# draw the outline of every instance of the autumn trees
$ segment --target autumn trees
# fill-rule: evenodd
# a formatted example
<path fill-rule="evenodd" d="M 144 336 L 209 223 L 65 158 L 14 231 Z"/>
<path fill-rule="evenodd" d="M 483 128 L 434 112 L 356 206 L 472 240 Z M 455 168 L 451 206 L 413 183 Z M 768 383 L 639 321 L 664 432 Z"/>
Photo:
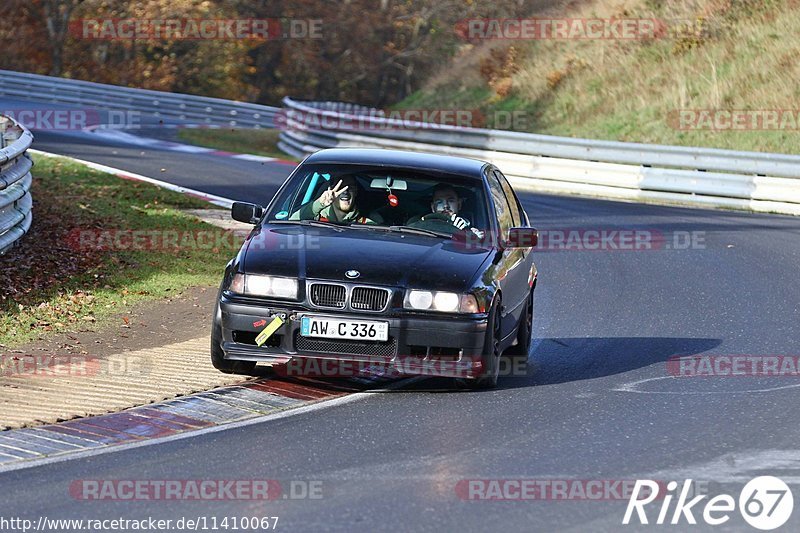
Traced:
<path fill-rule="evenodd" d="M 0 68 L 63 76 L 117 84 L 277 104 L 285 94 L 302 99 L 355 101 L 381 107 L 400 100 L 418 88 L 428 76 L 447 65 L 448 58 L 464 43 L 454 30 L 458 22 L 472 18 L 522 15 L 525 8 L 523 0 L 500 0 L 490 3 L 455 0 L 149 0 L 134 2 L 117 0 L 4 0 L 0 8 Z M 143 38 L 90 38 L 82 29 L 85 21 L 161 21 L 186 20 L 235 20 L 269 19 L 274 31 L 269 38 L 228 38 L 188 39 L 173 35 Z"/>

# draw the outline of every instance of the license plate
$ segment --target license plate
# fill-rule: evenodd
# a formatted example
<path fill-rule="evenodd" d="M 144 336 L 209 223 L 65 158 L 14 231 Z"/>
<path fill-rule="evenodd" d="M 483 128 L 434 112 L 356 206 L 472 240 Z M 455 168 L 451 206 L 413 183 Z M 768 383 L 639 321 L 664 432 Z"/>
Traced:
<path fill-rule="evenodd" d="M 301 335 L 308 337 L 320 337 L 327 338 L 384 341 L 388 341 L 388 322 L 341 319 L 325 317 L 315 317 L 303 316 L 301 320 Z"/>

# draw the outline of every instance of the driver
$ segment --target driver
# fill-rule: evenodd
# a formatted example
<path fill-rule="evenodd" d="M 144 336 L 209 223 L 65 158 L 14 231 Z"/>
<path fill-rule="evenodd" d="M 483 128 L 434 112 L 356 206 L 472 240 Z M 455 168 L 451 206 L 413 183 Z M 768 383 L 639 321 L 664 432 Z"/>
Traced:
<path fill-rule="evenodd" d="M 377 224 L 375 220 L 360 214 L 356 202 L 359 189 L 354 176 L 345 176 L 339 180 L 333 188 L 329 187 L 314 201 L 302 207 L 290 216 L 290 220 L 318 220 L 328 222 L 344 223 Z"/>
<path fill-rule="evenodd" d="M 440 184 L 435 187 L 432 198 L 431 205 L 431 213 L 411 220 L 409 221 L 408 225 L 419 224 L 429 220 L 434 220 L 449 221 L 457 230 L 469 230 L 480 238 L 483 238 L 484 232 L 471 226 L 471 222 L 465 218 L 458 215 L 461 210 L 464 199 L 458 195 L 456 191 L 452 186 L 445 184 Z"/>

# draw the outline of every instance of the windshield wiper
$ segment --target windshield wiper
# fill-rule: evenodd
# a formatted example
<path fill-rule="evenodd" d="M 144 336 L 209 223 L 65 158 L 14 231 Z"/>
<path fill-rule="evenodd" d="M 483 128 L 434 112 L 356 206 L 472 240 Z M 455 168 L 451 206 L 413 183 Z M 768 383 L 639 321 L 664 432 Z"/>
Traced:
<path fill-rule="evenodd" d="M 340 232 L 346 228 L 355 229 L 375 229 L 405 233 L 410 233 L 440 238 L 452 239 L 452 235 L 445 232 L 440 232 L 426 229 L 400 225 L 393 226 L 362 224 L 353 224 L 343 225 L 329 222 L 314 220 L 269 220 L 269 224 L 297 224 L 309 226 L 332 228 Z"/>
<path fill-rule="evenodd" d="M 388 230 L 406 233 L 412 233 L 421 235 L 425 235 L 440 238 L 452 239 L 452 235 L 445 232 L 442 232 L 408 226 L 389 226 Z"/>
<path fill-rule="evenodd" d="M 298 224 L 306 226 L 322 227 L 335 229 L 340 232 L 343 231 L 346 226 L 330 222 L 315 220 L 269 220 L 268 223 L 273 224 Z"/>
<path fill-rule="evenodd" d="M 453 235 L 443 232 L 442 232 L 409 226 L 399 225 L 388 226 L 384 225 L 375 225 L 365 224 L 355 225 L 356 224 L 347 227 L 353 228 L 374 229 L 406 233 L 412 233 L 420 235 L 431 236 L 439 238 L 444 238 L 451 239 Z"/>

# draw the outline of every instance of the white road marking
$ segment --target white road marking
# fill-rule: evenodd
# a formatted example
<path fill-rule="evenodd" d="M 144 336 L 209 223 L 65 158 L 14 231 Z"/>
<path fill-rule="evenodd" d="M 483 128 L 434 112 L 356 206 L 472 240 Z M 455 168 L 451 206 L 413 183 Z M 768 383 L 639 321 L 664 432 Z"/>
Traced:
<path fill-rule="evenodd" d="M 137 136 L 118 129 L 95 128 L 93 129 L 86 129 L 85 131 L 94 135 L 111 140 L 139 146 L 148 146 L 152 147 L 157 146 L 163 143 L 163 141 Z"/>
<path fill-rule="evenodd" d="M 160 146 L 160 147 L 173 151 L 196 154 L 213 153 L 217 151 L 217 150 L 189 145 L 184 144 L 172 143 L 168 143 Z"/>
<path fill-rule="evenodd" d="M 800 383 L 796 383 L 777 387 L 758 389 L 750 389 L 730 391 L 657 391 L 639 390 L 639 386 L 645 383 L 661 380 L 670 379 L 686 379 L 672 376 L 660 376 L 638 380 L 621 385 L 612 389 L 615 392 L 620 392 L 644 394 L 680 395 L 735 394 L 741 394 L 767 392 L 772 392 L 787 389 L 800 387 Z"/>
<path fill-rule="evenodd" d="M 138 136 L 121 130 L 110 128 L 97 128 L 89 130 L 89 133 L 115 141 L 138 146 L 143 146 L 174 151 L 189 153 L 212 153 L 216 151 L 214 149 L 167 141 Z"/>
<path fill-rule="evenodd" d="M 238 154 L 230 157 L 237 159 L 255 162 L 265 162 L 276 161 L 277 158 L 262 156 L 251 154 Z"/>

